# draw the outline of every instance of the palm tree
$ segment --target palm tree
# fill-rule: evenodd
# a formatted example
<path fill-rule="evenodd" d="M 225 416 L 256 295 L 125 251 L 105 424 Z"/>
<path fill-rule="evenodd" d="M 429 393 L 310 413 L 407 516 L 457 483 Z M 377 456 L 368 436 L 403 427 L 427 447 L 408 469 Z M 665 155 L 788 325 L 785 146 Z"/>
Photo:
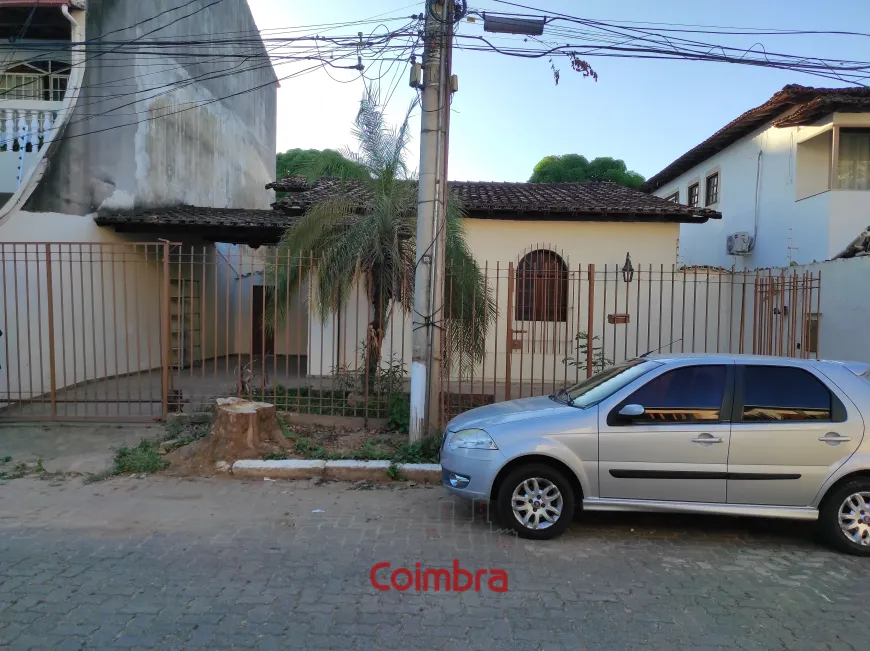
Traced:
<path fill-rule="evenodd" d="M 356 286 L 364 287 L 370 307 L 364 366 L 369 377 L 374 377 L 379 367 L 387 317 L 392 304 L 410 314 L 413 304 L 417 199 L 417 185 L 404 160 L 409 139 L 408 123 L 413 104 L 399 128 L 389 128 L 375 99 L 369 93 L 363 100 L 352 131 L 359 144 L 359 152 L 343 151 L 347 166 L 332 160 L 324 168 L 315 164 L 307 170 L 310 181 L 325 177 L 339 177 L 339 182 L 333 182 L 334 192 L 310 207 L 299 221 L 282 235 L 274 261 L 265 275 L 273 283 L 271 307 L 273 311 L 266 322 L 284 324 L 286 307 L 301 278 L 312 277 L 311 309 L 324 320 L 346 305 Z M 486 335 L 497 308 L 485 278 L 466 242 L 461 203 L 451 198 L 446 211 L 445 285 L 449 288 L 450 305 L 432 318 L 437 322 L 446 322 L 445 363 L 465 367 L 484 357 Z"/>

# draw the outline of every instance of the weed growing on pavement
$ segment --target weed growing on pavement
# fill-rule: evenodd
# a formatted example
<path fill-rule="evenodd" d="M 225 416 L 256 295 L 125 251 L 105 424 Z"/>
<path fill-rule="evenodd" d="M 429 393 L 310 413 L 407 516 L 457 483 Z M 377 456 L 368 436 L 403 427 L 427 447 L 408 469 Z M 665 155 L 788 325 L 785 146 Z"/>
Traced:
<path fill-rule="evenodd" d="M 178 438 L 181 434 L 184 428 L 184 424 L 178 419 L 172 419 L 165 422 L 166 435 L 165 440 L 170 440 Z"/>
<path fill-rule="evenodd" d="M 408 478 L 401 473 L 399 466 L 395 463 L 397 462 L 392 462 L 387 470 L 387 474 L 392 480 L 397 481 L 404 481 Z"/>
<path fill-rule="evenodd" d="M 116 453 L 114 466 L 115 474 L 140 473 L 153 473 L 164 469 L 170 465 L 160 454 L 157 444 L 151 440 L 144 439 L 135 447 L 122 447 Z"/>
<path fill-rule="evenodd" d="M 39 473 L 43 473 L 45 472 L 44 463 L 43 465 L 43 460 L 41 457 L 37 459 L 36 467 L 35 468 L 35 472 Z"/>
<path fill-rule="evenodd" d="M 84 484 L 90 484 L 102 481 L 116 475 L 114 467 L 112 467 L 101 472 L 88 475 L 84 480 Z"/>
<path fill-rule="evenodd" d="M 5 480 L 21 478 L 28 474 L 28 468 L 26 463 L 22 462 L 18 462 L 13 467 L 11 471 L 4 470 L 0 471 L 0 480 Z"/>

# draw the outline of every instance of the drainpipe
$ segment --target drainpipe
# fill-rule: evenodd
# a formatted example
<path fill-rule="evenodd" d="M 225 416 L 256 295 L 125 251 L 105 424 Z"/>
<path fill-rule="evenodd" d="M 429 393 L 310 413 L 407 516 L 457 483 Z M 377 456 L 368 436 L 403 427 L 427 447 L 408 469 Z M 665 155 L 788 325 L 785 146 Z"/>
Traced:
<path fill-rule="evenodd" d="M 61 12 L 63 15 L 70 23 L 74 27 L 78 27 L 78 22 L 73 18 L 69 12 L 69 6 L 65 4 L 61 6 Z"/>

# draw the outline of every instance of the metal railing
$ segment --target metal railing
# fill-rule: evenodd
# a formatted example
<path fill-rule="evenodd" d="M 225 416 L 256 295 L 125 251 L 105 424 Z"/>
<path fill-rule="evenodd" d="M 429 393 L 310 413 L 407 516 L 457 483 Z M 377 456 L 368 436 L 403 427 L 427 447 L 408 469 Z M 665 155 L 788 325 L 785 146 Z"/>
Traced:
<path fill-rule="evenodd" d="M 161 243 L 0 243 L 3 313 L 0 325 L 0 419 L 152 420 L 172 412 L 208 410 L 218 396 L 240 395 L 275 403 L 285 411 L 400 421 L 407 408 L 412 324 L 407 306 L 411 288 L 403 285 L 376 292 L 371 276 L 360 275 L 334 311 L 319 312 L 318 284 L 305 270 L 318 262 L 299 254 L 277 254 L 275 249 L 224 245 L 195 246 Z M 775 270 L 747 273 L 638 264 L 629 275 L 618 264 L 535 267 L 483 262 L 478 265 L 493 310 L 485 328 L 469 324 L 485 334 L 474 355 L 447 348 L 457 326 L 449 315 L 482 313 L 460 302 L 478 300 L 484 294 L 461 295 L 446 274 L 443 316 L 435 319 L 441 350 L 437 396 L 442 422 L 476 405 L 548 393 L 578 381 L 607 366 L 651 351 L 772 354 L 801 357 L 817 356 L 821 273 Z"/>

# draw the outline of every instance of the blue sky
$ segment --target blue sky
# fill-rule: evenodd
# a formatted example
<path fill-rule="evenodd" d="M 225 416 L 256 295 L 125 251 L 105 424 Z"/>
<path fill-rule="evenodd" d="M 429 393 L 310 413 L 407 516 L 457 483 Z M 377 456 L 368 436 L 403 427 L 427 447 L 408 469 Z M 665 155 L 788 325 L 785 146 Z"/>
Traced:
<path fill-rule="evenodd" d="M 542 156 L 568 153 L 623 158 L 629 167 L 648 177 L 741 113 L 761 103 L 789 82 L 821 87 L 846 85 L 826 79 L 774 69 L 714 63 L 588 57 L 599 76 L 598 83 L 572 72 L 564 59 L 555 61 L 561 69 L 561 81 L 556 87 L 546 59 L 528 61 L 492 53 L 459 51 L 454 56 L 454 73 L 459 76 L 460 90 L 454 97 L 450 149 L 450 179 L 457 180 L 525 181 Z M 861 30 L 870 24 L 870 2 L 851 0 L 820 4 L 816 1 L 733 0 L 713 3 L 679 0 L 516 0 L 522 4 L 588 18 L 786 29 Z M 340 147 L 352 144 L 350 129 L 364 86 L 349 73 L 333 73 L 334 80 L 322 70 L 284 82 L 279 92 L 278 149 Z M 248 0 L 260 29 L 318 24 L 367 18 L 379 14 L 406 16 L 422 11 L 423 0 L 412 4 L 407 0 L 323 0 L 319 2 L 287 2 L 283 0 Z M 749 47 L 759 41 L 769 50 L 818 57 L 863 60 L 870 58 L 870 37 L 769 36 L 751 37 L 701 35 L 697 37 L 737 47 Z M 405 73 L 387 109 L 388 117 L 398 122 L 414 95 Z M 469 4 L 476 9 L 506 12 L 520 10 L 488 0 L 474 0 Z M 417 168 L 419 113 L 411 120 L 415 138 L 408 154 L 412 168 Z M 294 63 L 277 67 L 279 77 L 311 64 Z M 481 25 L 462 25 L 459 33 L 483 34 Z M 357 28 L 343 28 L 331 34 L 354 34 Z"/>

